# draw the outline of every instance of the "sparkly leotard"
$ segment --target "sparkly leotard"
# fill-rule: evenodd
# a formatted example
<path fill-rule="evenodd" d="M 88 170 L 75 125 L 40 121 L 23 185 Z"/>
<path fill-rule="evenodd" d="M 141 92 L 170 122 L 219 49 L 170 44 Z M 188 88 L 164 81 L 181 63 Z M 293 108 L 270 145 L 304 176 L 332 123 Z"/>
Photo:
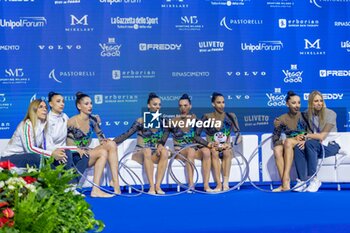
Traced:
<path fill-rule="evenodd" d="M 74 145 L 80 148 L 87 148 L 90 144 L 92 139 L 92 135 L 96 126 L 99 130 L 98 122 L 97 124 L 97 119 L 94 117 L 90 116 L 89 121 L 89 131 L 86 133 L 77 127 L 73 126 L 69 126 L 67 130 L 67 138 L 72 139 L 74 143 Z M 97 132 L 97 136 L 100 138 L 104 138 L 104 135 L 102 131 L 101 130 Z"/>

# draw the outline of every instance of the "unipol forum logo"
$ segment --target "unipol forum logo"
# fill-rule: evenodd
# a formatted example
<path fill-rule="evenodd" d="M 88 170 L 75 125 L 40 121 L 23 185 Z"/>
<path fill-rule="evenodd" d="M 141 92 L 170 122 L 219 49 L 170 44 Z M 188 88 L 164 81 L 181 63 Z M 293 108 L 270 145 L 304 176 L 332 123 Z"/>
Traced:
<path fill-rule="evenodd" d="M 252 53 L 258 51 L 279 51 L 283 48 L 283 44 L 282 41 L 259 41 L 259 42 L 254 44 L 250 43 L 241 43 L 241 50 L 245 51 L 249 51 Z"/>
<path fill-rule="evenodd" d="M 44 27 L 47 25 L 47 21 L 45 17 L 21 17 L 17 20 L 9 19 L 0 19 L 0 27 L 15 29 L 16 28 L 35 28 Z"/>

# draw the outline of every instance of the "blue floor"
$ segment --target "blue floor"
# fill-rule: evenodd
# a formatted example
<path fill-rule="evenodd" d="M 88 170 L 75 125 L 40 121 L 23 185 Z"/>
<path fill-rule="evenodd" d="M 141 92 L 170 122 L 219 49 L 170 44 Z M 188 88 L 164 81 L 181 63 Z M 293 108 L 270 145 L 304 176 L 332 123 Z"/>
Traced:
<path fill-rule="evenodd" d="M 332 232 L 336 233 L 343 232 L 350 232 L 350 190 L 338 191 L 334 189 L 321 190 L 317 193 L 266 193 L 247 187 L 240 190 L 218 195 L 186 194 L 170 197 L 156 197 L 145 195 L 131 198 L 117 197 L 106 199 L 85 197 L 91 205 L 97 219 L 103 220 L 106 226 L 104 232 L 127 232 L 144 233 L 148 232 L 157 233 L 164 232 L 168 233 L 177 232 L 185 233 L 190 232 L 266 232 L 271 233 L 276 232 L 304 232 L 319 233 Z"/>

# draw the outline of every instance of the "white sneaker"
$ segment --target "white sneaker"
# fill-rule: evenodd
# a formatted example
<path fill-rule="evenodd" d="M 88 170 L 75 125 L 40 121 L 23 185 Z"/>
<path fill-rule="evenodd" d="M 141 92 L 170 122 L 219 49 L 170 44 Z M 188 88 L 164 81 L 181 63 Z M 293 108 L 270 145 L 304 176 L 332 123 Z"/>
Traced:
<path fill-rule="evenodd" d="M 296 187 L 295 189 L 293 188 L 293 191 L 298 192 L 305 192 L 307 187 L 307 186 L 305 182 L 300 180 L 301 179 L 295 179 L 297 180 L 297 184 L 293 187 Z"/>
<path fill-rule="evenodd" d="M 338 152 L 338 154 L 343 155 L 344 155 L 344 156 L 348 154 L 347 151 L 341 148 L 340 148 Z"/>
<path fill-rule="evenodd" d="M 322 184 L 322 182 L 315 177 L 310 181 L 310 183 L 307 189 L 305 190 L 308 192 L 317 192 L 320 187 Z"/>
<path fill-rule="evenodd" d="M 84 194 L 80 192 L 75 189 L 76 190 L 73 190 L 74 195 L 76 195 L 84 197 L 86 196 Z"/>
<path fill-rule="evenodd" d="M 74 195 L 79 195 L 83 197 L 85 197 L 85 196 L 84 194 L 79 192 L 78 190 L 77 192 L 77 185 L 75 184 L 70 184 L 69 187 L 64 190 L 66 192 L 73 192 Z"/>

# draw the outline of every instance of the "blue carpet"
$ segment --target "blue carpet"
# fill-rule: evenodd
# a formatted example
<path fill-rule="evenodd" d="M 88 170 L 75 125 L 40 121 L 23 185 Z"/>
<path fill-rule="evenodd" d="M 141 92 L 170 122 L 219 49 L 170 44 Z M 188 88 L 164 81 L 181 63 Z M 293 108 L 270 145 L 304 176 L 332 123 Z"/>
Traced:
<path fill-rule="evenodd" d="M 350 232 L 350 191 L 321 190 L 317 193 L 266 193 L 250 188 L 244 188 L 240 190 L 218 195 L 186 194 L 170 197 L 156 197 L 145 195 L 131 198 L 121 197 L 116 197 L 108 199 L 85 197 L 91 205 L 97 219 L 103 220 L 106 226 L 103 232 L 158 233 L 165 232 L 169 233 L 176 232 L 186 233 L 205 232 L 266 232 L 270 233 L 279 232 L 302 232 L 321 233 L 332 232 L 336 233 L 343 232 Z"/>

